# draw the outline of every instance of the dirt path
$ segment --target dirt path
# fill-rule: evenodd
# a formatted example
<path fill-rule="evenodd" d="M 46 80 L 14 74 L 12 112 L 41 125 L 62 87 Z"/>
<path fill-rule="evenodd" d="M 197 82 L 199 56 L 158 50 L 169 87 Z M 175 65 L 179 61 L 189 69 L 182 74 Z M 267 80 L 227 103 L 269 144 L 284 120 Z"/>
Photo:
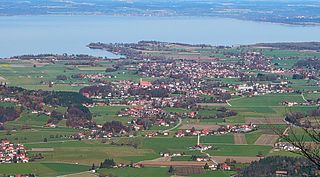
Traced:
<path fill-rule="evenodd" d="M 234 143 L 237 144 L 247 144 L 247 143 L 246 139 L 245 134 L 239 133 L 235 133 L 234 136 Z"/>
<path fill-rule="evenodd" d="M 258 145 L 268 145 L 273 146 L 277 141 L 279 137 L 278 135 L 271 135 L 267 134 L 263 134 L 256 140 L 255 144 Z"/>

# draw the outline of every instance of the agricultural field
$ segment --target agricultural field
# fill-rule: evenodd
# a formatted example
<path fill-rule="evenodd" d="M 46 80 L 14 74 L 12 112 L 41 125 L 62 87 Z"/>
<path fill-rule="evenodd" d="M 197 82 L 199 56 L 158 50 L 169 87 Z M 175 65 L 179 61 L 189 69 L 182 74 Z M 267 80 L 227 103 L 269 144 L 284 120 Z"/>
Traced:
<path fill-rule="evenodd" d="M 39 143 L 34 143 L 26 144 L 27 147 L 31 149 L 34 148 L 51 148 L 55 149 L 51 152 L 42 153 L 45 158 L 40 162 L 49 162 L 56 161 L 68 163 L 74 163 L 86 165 L 91 165 L 94 163 L 98 165 L 100 162 L 107 158 L 113 158 L 118 162 L 127 163 L 134 162 L 138 162 L 144 160 L 149 160 L 154 158 L 158 156 L 152 149 L 144 148 L 134 149 L 136 148 L 125 146 L 118 146 L 106 144 L 99 141 L 63 141 L 59 142 Z"/>
<path fill-rule="evenodd" d="M 107 121 L 118 120 L 122 122 L 129 122 L 127 121 L 131 120 L 125 117 L 118 117 L 118 113 L 126 108 L 125 106 L 106 106 L 104 107 L 96 107 L 90 108 L 90 112 L 91 111 L 93 115 L 93 119 L 98 123 L 102 123 L 101 124 Z"/>
<path fill-rule="evenodd" d="M 168 173 L 168 168 L 164 167 L 160 168 L 150 167 L 145 167 L 147 168 L 139 169 L 130 168 L 128 169 L 102 169 L 100 172 L 106 175 L 111 174 L 116 175 L 120 175 L 124 177 L 142 177 L 146 176 L 163 177 L 170 177 L 171 175 L 172 174 Z M 203 174 L 194 174 L 189 176 L 192 177 L 205 177 L 209 176 L 222 177 L 228 177 L 235 172 L 212 172 L 208 171 Z"/>
<path fill-rule="evenodd" d="M 40 176 L 53 177 L 57 176 L 58 175 L 64 175 L 86 171 L 90 168 L 89 166 L 73 164 L 61 163 L 28 163 L 26 164 L 2 164 L 0 167 L 0 173 L 3 174 L 9 175 L 14 174 L 30 174 L 32 173 Z"/>

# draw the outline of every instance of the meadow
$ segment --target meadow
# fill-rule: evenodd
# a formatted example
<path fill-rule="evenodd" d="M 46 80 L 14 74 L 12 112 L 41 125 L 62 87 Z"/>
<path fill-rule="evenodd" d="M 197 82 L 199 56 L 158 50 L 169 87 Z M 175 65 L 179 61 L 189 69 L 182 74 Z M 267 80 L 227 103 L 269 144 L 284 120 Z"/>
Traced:
<path fill-rule="evenodd" d="M 107 175 L 111 174 L 126 177 L 143 177 L 147 176 L 158 177 L 170 177 L 171 175 L 172 174 L 168 173 L 168 168 L 164 167 L 145 167 L 147 168 L 139 169 L 130 168 L 122 169 L 102 169 L 98 171 L 101 173 Z M 218 177 L 228 177 L 235 172 L 212 171 L 207 171 L 203 174 L 194 174 L 189 176 L 192 177 L 213 177 L 211 176 Z"/>
<path fill-rule="evenodd" d="M 87 170 L 91 167 L 84 165 L 71 164 L 61 163 L 26 163 L 24 164 L 1 164 L 0 167 L 0 174 L 4 174 L 8 175 L 15 174 L 28 174 L 32 173 L 38 175 L 36 176 L 55 177 L 59 175 L 63 175 L 82 172 Z"/>

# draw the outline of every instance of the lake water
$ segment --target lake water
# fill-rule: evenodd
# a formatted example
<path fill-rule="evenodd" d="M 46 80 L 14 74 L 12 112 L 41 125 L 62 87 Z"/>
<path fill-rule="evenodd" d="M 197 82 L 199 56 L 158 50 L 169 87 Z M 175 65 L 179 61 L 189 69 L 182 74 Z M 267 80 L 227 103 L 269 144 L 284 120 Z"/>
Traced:
<path fill-rule="evenodd" d="M 83 54 L 89 54 L 97 56 L 115 57 L 107 52 L 96 50 L 91 50 L 85 47 L 89 42 L 136 42 L 142 40 L 153 40 L 173 42 L 196 43 L 203 43 L 217 45 L 227 45 L 250 44 L 262 42 L 280 42 L 303 41 L 320 41 L 320 26 L 308 26 L 308 27 L 246 21 L 230 19 L 199 17 L 121 17 L 99 16 L 15 16 L 11 17 L 0 17 L 0 57 L 6 57 L 24 54 L 54 53 Z"/>

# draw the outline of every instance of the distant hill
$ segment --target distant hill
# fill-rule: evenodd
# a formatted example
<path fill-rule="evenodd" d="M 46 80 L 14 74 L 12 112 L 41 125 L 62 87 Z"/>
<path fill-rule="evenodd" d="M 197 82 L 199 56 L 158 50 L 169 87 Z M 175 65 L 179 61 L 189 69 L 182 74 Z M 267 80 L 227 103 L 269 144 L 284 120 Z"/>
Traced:
<path fill-rule="evenodd" d="M 145 16 L 207 16 L 233 18 L 237 19 L 269 22 L 289 24 L 300 25 L 320 25 L 320 19 L 319 12 L 320 2 L 315 0 L 292 0 L 288 1 L 280 0 L 255 0 L 253 4 L 253 0 L 221 0 L 217 1 L 209 0 L 153 0 L 149 1 L 145 0 L 121 0 L 111 1 L 107 0 L 103 1 L 99 0 L 62 0 L 58 1 L 40 0 L 31 0 L 27 1 L 19 0 L 0 0 L 0 16 L 25 15 L 102 15 Z"/>

